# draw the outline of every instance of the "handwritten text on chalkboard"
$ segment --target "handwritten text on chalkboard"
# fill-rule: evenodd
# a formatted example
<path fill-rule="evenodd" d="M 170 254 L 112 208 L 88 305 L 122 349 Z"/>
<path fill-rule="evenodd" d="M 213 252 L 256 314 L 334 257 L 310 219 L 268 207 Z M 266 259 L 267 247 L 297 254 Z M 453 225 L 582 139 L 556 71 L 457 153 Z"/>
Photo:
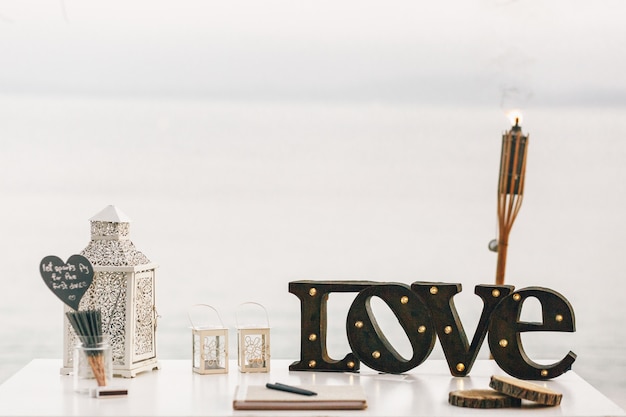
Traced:
<path fill-rule="evenodd" d="M 74 310 L 78 310 L 79 304 L 83 296 L 88 289 L 92 282 L 94 273 L 92 266 L 88 259 L 81 255 L 72 255 L 67 262 L 63 262 L 58 256 L 48 256 L 42 259 L 40 269 L 41 276 L 48 287 L 57 297 Z"/>

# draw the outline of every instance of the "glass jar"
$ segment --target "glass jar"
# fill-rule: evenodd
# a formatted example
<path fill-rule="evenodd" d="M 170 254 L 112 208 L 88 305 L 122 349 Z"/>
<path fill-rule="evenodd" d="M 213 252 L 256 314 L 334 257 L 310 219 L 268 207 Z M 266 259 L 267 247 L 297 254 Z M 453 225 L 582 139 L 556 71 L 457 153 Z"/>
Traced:
<path fill-rule="evenodd" d="M 89 394 L 94 388 L 110 385 L 112 378 L 112 350 L 107 336 L 103 336 L 86 343 L 80 343 L 75 346 L 73 358 L 73 385 L 76 392 L 83 394 Z"/>

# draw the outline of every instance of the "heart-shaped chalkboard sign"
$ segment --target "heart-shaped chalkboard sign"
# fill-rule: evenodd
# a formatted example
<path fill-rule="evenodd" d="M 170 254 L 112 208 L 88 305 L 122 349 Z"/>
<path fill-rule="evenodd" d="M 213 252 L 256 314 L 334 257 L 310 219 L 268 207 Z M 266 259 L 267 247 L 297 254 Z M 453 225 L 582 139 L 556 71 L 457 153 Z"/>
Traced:
<path fill-rule="evenodd" d="M 65 262 L 57 256 L 47 256 L 42 259 L 40 267 L 41 276 L 48 287 L 53 293 L 67 305 L 73 309 L 78 310 L 79 304 L 83 296 L 93 281 L 94 272 L 91 264 L 87 258 L 81 255 L 73 255 Z"/>

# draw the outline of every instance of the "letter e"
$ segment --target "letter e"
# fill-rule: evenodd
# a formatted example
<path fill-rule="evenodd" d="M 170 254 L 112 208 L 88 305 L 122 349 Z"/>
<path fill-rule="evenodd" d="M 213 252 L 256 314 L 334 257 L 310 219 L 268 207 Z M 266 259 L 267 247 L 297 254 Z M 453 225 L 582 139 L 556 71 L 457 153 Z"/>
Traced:
<path fill-rule="evenodd" d="M 572 364 L 576 358 L 576 354 L 570 351 L 562 360 L 551 365 L 544 365 L 533 362 L 526 354 L 522 345 L 520 334 L 523 332 L 542 331 L 575 332 L 574 313 L 571 305 L 562 295 L 548 288 L 534 287 L 528 287 L 512 294 L 505 298 L 494 310 L 489 328 L 488 341 L 492 356 L 501 368 L 510 375 L 521 379 L 542 380 L 557 377 L 571 369 Z M 520 317 L 524 301 L 530 297 L 534 297 L 539 301 L 542 307 L 542 323 L 521 322 Z"/>

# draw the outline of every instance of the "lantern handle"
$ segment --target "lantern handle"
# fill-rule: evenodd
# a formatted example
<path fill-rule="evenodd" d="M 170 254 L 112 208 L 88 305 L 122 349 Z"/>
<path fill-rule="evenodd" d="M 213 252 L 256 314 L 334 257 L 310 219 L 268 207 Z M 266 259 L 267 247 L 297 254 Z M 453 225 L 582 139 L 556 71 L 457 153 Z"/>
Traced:
<path fill-rule="evenodd" d="M 250 302 L 245 302 L 238 305 L 236 311 L 235 310 L 236 327 L 240 329 L 239 318 L 239 313 L 241 309 L 241 307 L 247 304 L 255 305 L 259 307 L 264 311 L 266 318 L 267 327 L 270 327 L 269 317 L 267 309 L 261 304 L 256 302 L 248 301 Z"/>
<path fill-rule="evenodd" d="M 190 322 L 193 329 L 198 329 L 194 323 L 191 314 L 191 310 L 196 307 L 205 307 L 210 309 L 214 311 L 217 317 L 222 328 L 224 328 L 223 322 L 219 313 L 213 306 L 206 304 L 195 304 L 190 307 L 187 312 L 188 318 Z"/>

